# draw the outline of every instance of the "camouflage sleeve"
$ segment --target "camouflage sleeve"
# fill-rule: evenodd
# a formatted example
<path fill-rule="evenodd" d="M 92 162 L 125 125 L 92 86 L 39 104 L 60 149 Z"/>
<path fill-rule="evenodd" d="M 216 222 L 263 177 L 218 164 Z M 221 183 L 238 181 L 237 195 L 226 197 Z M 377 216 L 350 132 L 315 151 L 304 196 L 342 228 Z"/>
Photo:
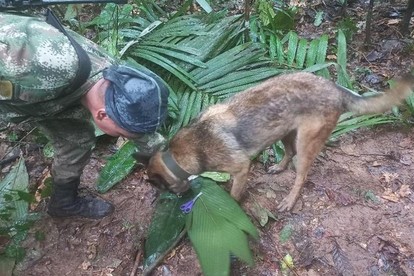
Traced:
<path fill-rule="evenodd" d="M 0 13 L 0 79 L 11 81 L 18 87 L 19 98 L 29 102 L 37 102 L 57 98 L 64 89 L 59 89 L 68 86 L 75 75 L 78 67 L 78 57 L 68 38 L 58 30 L 48 24 L 41 18 L 31 17 L 4 13 Z"/>
<path fill-rule="evenodd" d="M 151 157 L 156 151 L 164 149 L 167 143 L 167 141 L 161 134 L 157 133 L 153 133 L 151 134 L 147 134 L 140 136 L 139 137 L 130 139 L 138 148 L 138 155 L 141 156 Z"/>

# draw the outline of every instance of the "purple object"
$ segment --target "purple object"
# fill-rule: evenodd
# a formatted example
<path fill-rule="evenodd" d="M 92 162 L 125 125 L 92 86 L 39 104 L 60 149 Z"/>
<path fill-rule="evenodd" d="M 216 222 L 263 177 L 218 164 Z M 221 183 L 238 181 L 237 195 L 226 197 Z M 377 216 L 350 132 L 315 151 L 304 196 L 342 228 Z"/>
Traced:
<path fill-rule="evenodd" d="M 180 208 L 181 211 L 186 214 L 190 213 L 196 200 L 202 195 L 202 192 L 201 192 L 191 200 L 181 205 Z"/>

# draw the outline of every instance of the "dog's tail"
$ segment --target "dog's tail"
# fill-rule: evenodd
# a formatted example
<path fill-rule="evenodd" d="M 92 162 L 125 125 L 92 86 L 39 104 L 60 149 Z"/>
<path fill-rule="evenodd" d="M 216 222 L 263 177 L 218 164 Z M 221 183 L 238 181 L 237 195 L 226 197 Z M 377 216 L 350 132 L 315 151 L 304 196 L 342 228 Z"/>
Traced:
<path fill-rule="evenodd" d="M 344 103 L 346 111 L 351 111 L 358 115 L 367 114 L 377 113 L 381 113 L 391 109 L 394 106 L 398 105 L 405 99 L 410 95 L 414 86 L 414 78 L 411 74 L 407 74 L 406 76 L 399 80 L 397 82 L 395 86 L 387 91 L 368 96 L 361 96 L 354 93 L 344 88 L 340 89 L 345 92 L 344 95 Z"/>

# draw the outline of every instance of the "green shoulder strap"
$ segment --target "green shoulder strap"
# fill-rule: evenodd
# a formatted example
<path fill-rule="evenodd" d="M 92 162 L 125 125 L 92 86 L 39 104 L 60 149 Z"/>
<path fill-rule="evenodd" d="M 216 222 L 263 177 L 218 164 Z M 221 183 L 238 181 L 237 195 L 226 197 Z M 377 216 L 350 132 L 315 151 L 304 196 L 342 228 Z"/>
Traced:
<path fill-rule="evenodd" d="M 78 62 L 79 64 L 78 69 L 74 78 L 68 89 L 71 91 L 75 91 L 83 85 L 89 77 L 91 70 L 91 63 L 90 59 L 88 55 L 85 51 L 67 32 L 63 27 L 58 19 L 50 9 L 47 9 L 46 16 L 46 22 L 56 28 L 60 31 L 65 35 L 66 35 L 73 46 L 77 54 L 78 58 Z"/>

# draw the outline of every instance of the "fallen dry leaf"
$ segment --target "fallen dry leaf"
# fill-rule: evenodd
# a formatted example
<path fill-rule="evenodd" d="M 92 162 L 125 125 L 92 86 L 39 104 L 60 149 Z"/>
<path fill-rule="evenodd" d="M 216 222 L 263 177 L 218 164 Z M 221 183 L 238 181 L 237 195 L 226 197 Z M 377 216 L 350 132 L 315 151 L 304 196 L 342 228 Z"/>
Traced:
<path fill-rule="evenodd" d="M 405 197 L 409 196 L 412 192 L 409 186 L 410 185 L 404 184 L 403 184 L 398 191 L 398 195 L 401 197 Z"/>
<path fill-rule="evenodd" d="M 43 172 L 40 180 L 40 184 L 37 188 L 35 194 L 35 202 L 31 203 L 30 206 L 30 210 L 35 210 L 42 199 L 41 192 L 42 190 L 46 188 L 45 181 L 47 179 L 51 177 L 50 170 L 48 166 L 47 168 L 45 168 Z"/>
<path fill-rule="evenodd" d="M 372 165 L 372 167 L 378 167 L 382 165 L 380 162 L 376 161 L 374 161 Z"/>
<path fill-rule="evenodd" d="M 354 203 L 355 201 L 355 199 L 350 195 L 342 191 L 336 191 L 332 189 L 327 188 L 325 191 L 325 193 L 330 200 L 340 205 L 347 206 Z"/>
<path fill-rule="evenodd" d="M 399 195 L 395 194 L 390 188 L 386 188 L 384 192 L 381 196 L 381 197 L 385 199 L 396 203 L 399 202 Z"/>
<path fill-rule="evenodd" d="M 402 140 L 399 144 L 400 147 L 406 148 L 410 148 L 412 144 L 412 142 L 411 138 L 406 138 Z"/>
<path fill-rule="evenodd" d="M 382 176 L 381 175 L 380 180 L 382 180 L 386 182 L 388 184 L 392 182 L 393 180 L 398 179 L 399 175 L 396 173 L 392 173 L 384 172 Z"/>
<path fill-rule="evenodd" d="M 330 60 L 336 60 L 337 58 L 337 56 L 335 55 L 327 55 L 327 59 Z"/>
<path fill-rule="evenodd" d="M 399 24 L 400 20 L 401 19 L 392 19 L 388 20 L 387 24 L 390 25 L 394 25 Z"/>
<path fill-rule="evenodd" d="M 85 261 L 81 264 L 81 268 L 84 270 L 88 270 L 91 266 L 91 263 L 89 261 Z"/>

